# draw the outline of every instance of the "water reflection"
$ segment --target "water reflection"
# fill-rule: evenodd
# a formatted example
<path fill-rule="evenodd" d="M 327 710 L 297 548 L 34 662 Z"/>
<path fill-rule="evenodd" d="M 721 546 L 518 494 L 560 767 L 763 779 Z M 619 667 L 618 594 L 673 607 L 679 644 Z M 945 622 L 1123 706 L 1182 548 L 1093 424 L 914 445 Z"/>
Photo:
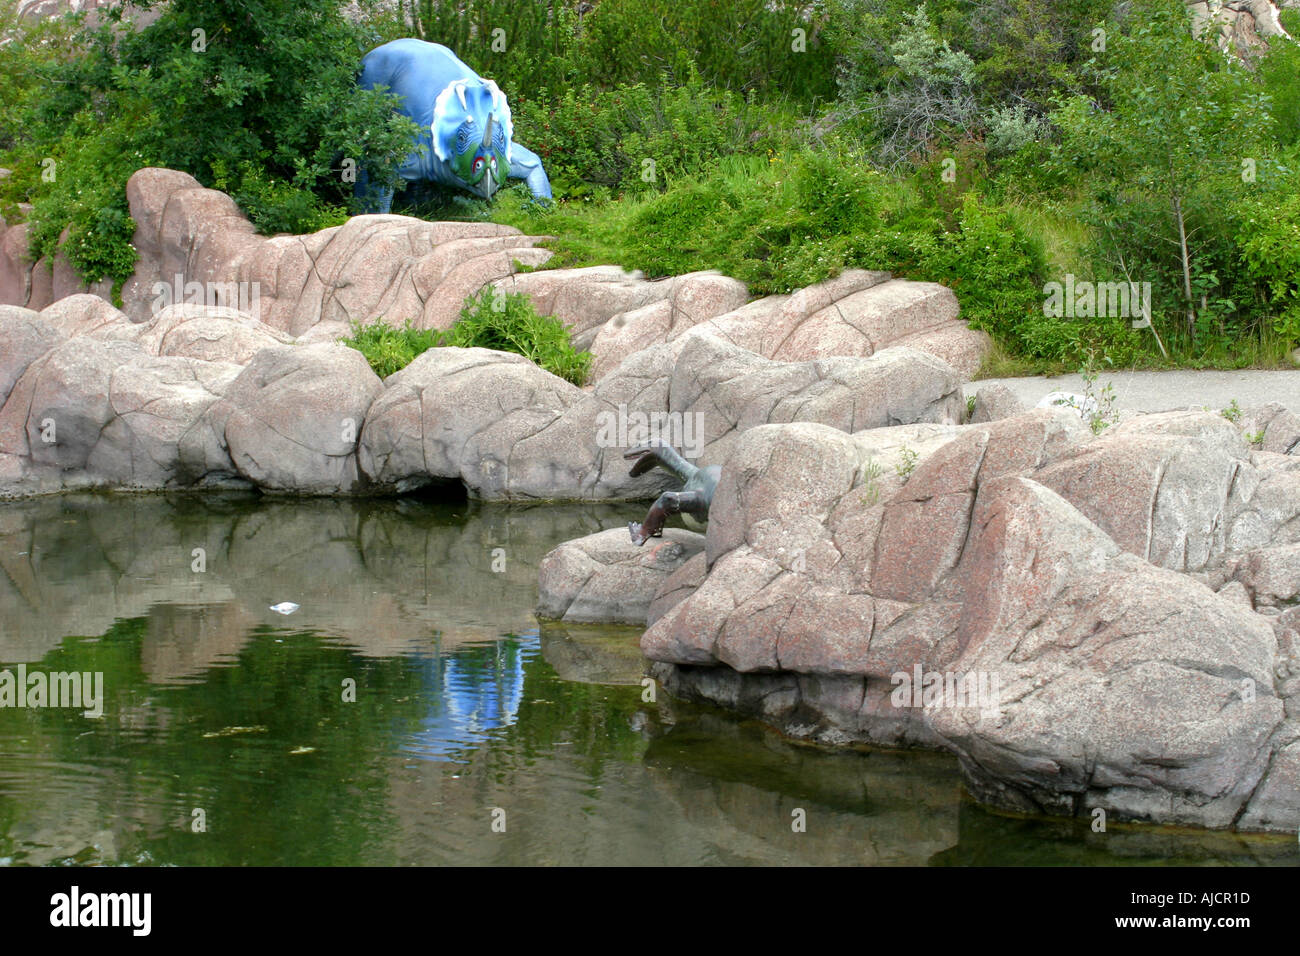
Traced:
<path fill-rule="evenodd" d="M 533 616 L 537 562 L 557 542 L 627 520 L 618 506 L 514 508 L 405 502 L 269 501 L 215 496 L 200 498 L 83 496 L 0 504 L 0 664 L 104 672 L 105 716 L 92 722 L 76 711 L 0 709 L 0 863 L 244 864 L 922 864 L 1230 862 L 1295 863 L 1292 840 L 1115 826 L 1103 837 L 1071 822 L 1013 819 L 981 811 L 963 795 L 954 761 L 940 754 L 828 752 L 792 743 L 763 728 L 711 710 L 642 697 L 637 629 L 538 625 Z M 286 599 L 302 606 L 287 618 L 268 609 Z M 495 811 L 504 812 L 505 832 L 492 829 Z"/>
<path fill-rule="evenodd" d="M 463 759 L 466 748 L 483 744 L 488 736 L 515 723 L 524 691 L 525 664 L 538 654 L 540 643 L 535 633 L 523 638 L 506 639 L 484 646 L 463 646 L 452 656 L 438 653 L 422 662 L 421 671 L 430 702 L 428 712 L 421 720 L 421 729 L 409 737 L 401 749 L 425 759 Z"/>

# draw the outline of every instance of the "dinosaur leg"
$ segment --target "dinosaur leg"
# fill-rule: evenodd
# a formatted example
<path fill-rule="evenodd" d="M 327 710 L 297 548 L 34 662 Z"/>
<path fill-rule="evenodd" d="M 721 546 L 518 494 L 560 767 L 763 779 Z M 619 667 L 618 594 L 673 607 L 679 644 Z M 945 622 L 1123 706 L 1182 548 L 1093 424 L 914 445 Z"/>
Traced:
<path fill-rule="evenodd" d="M 633 543 L 639 546 L 643 545 L 650 537 L 660 536 L 667 517 L 685 512 L 695 515 L 702 514 L 707 515 L 707 505 L 704 501 L 702 493 L 698 491 L 688 492 L 664 492 L 651 506 L 643 523 L 629 522 L 629 529 Z"/>
<path fill-rule="evenodd" d="M 511 157 L 508 178 L 515 179 L 524 179 L 535 199 L 552 199 L 552 193 L 548 178 L 544 170 L 540 157 L 517 142 L 511 142 Z"/>

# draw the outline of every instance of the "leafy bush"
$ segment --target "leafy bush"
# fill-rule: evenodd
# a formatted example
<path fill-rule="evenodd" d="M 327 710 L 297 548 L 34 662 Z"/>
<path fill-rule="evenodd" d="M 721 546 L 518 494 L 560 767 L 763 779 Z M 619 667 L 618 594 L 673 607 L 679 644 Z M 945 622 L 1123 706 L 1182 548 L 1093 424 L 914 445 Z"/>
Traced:
<path fill-rule="evenodd" d="M 1284 147 L 1300 142 L 1300 42 L 1291 43 L 1276 39 L 1257 67 L 1259 76 L 1271 99 L 1271 109 L 1275 125 L 1277 143 Z M 1294 15 L 1294 21 L 1300 21 L 1300 10 L 1289 10 L 1282 13 Z M 1296 22 L 1293 31 L 1300 31 L 1300 22 Z"/>
<path fill-rule="evenodd" d="M 578 75 L 577 50 L 579 39 L 577 4 L 558 0 L 402 0 L 397 18 L 389 18 L 382 36 L 375 37 L 375 44 L 408 35 L 445 45 L 481 75 L 493 78 L 509 97 L 513 107 L 516 95 L 530 95 L 542 88 L 556 89 L 565 87 Z"/>
<path fill-rule="evenodd" d="M 368 325 L 355 320 L 352 324 L 352 335 L 339 341 L 361 352 L 377 375 L 382 379 L 404 368 L 419 355 L 425 351 L 438 345 L 440 333 L 430 330 L 421 330 L 413 328 L 409 319 L 400 328 L 394 327 L 380 319 Z"/>
<path fill-rule="evenodd" d="M 583 385 L 590 371 L 592 354 L 574 349 L 565 325 L 555 316 L 539 316 L 527 295 L 484 288 L 480 294 L 467 299 L 458 321 L 446 332 L 414 329 L 408 319 L 401 328 L 392 326 L 380 319 L 369 325 L 354 322 L 351 336 L 340 341 L 362 352 L 377 375 L 384 378 L 404 368 L 420 354 L 434 347 L 484 348 L 521 354 L 546 370 L 577 385 Z"/>
<path fill-rule="evenodd" d="M 969 137 L 978 126 L 978 105 L 974 94 L 975 62 L 965 53 L 953 50 L 932 26 L 923 6 L 910 15 L 898 38 L 889 47 L 897 72 L 888 85 L 874 99 L 870 106 L 880 139 L 880 159 L 894 168 L 918 151 L 926 151 L 937 141 L 948 141 Z"/>
<path fill-rule="evenodd" d="M 807 102 L 833 97 L 832 49 L 821 38 L 824 16 L 818 3 L 795 0 L 676 0 L 648 9 L 643 0 L 601 0 L 582 21 L 581 64 L 582 74 L 608 83 L 657 84 L 664 75 L 670 83 L 683 84 L 692 73 L 698 73 L 708 85 L 739 92 L 755 92 Z M 802 51 L 798 50 L 796 30 L 802 31 Z"/>
<path fill-rule="evenodd" d="M 1176 347 L 1199 351 L 1223 346 L 1247 331 L 1236 312 L 1246 290 L 1232 290 L 1232 208 L 1250 193 L 1252 185 L 1242 173 L 1244 158 L 1258 166 L 1261 178 L 1271 174 L 1265 138 L 1272 125 L 1267 99 L 1248 70 L 1192 36 L 1187 11 L 1181 0 L 1138 0 L 1130 28 L 1112 35 L 1105 58 L 1089 70 L 1101 88 L 1101 102 L 1079 95 L 1065 102 L 1054 118 L 1065 134 L 1062 148 L 1091 187 L 1095 199 L 1083 209 L 1103 241 L 1098 246 L 1112 253 L 1109 272 L 1151 282 L 1158 306 L 1152 323 L 1167 315 L 1164 337 Z"/>
<path fill-rule="evenodd" d="M 547 91 L 554 98 L 582 84 L 597 82 L 603 88 L 640 84 L 655 88 L 684 84 L 690 75 L 699 74 L 708 85 L 740 93 L 754 92 L 807 102 L 830 98 L 834 93 L 831 65 L 834 51 L 820 37 L 824 20 L 819 3 L 800 0 L 678 0 L 648 8 L 642 0 L 605 0 L 593 5 L 582 0 L 402 0 L 396 14 L 375 21 L 377 41 L 411 33 L 448 46 L 481 75 L 493 77 L 512 99 Z"/>
<path fill-rule="evenodd" d="M 1293 175 L 1288 187 L 1250 204 L 1243 218 L 1237 239 L 1243 264 L 1250 275 L 1267 288 L 1276 314 L 1273 330 L 1288 349 L 1300 343 L 1300 188 L 1300 175 Z"/>
<path fill-rule="evenodd" d="M 583 385 L 590 371 L 592 357 L 589 352 L 575 350 L 571 342 L 567 328 L 556 316 L 540 316 L 527 295 L 485 288 L 480 294 L 467 300 L 458 320 L 441 338 L 440 345 L 468 348 L 477 347 L 512 352 L 525 356 L 544 369 L 577 385 Z"/>
<path fill-rule="evenodd" d="M 349 215 L 344 208 L 324 202 L 315 193 L 287 182 L 269 177 L 259 165 L 246 161 L 240 163 L 238 177 L 232 176 L 223 160 L 214 160 L 213 165 L 213 187 L 228 193 L 248 216 L 260 233 L 271 235 L 282 233 L 300 234 L 314 232 L 346 222 Z"/>
<path fill-rule="evenodd" d="M 528 131 L 528 146 L 540 154 L 558 195 L 583 196 L 582 183 L 625 189 L 660 188 L 675 177 L 696 174 L 728 155 L 760 152 L 771 145 L 773 127 L 781 125 L 784 119 L 750 104 L 736 94 L 706 86 L 698 75 L 691 73 L 683 86 L 654 89 L 644 84 L 620 85 L 605 90 L 586 85 L 553 97 L 545 92 L 533 98 L 511 97 L 517 126 Z"/>
<path fill-rule="evenodd" d="M 1017 153 L 1029 146 L 1044 139 L 1048 133 L 1048 123 L 1040 117 L 1033 115 L 1022 105 L 1018 104 L 1010 107 L 995 107 L 986 115 L 986 148 L 990 156 L 1003 156 Z"/>
<path fill-rule="evenodd" d="M 6 103 L 5 117 L 15 122 L 13 142 L 0 159 L 15 174 L 0 184 L 0 205 L 9 210 L 19 202 L 32 202 L 32 252 L 48 254 L 65 227 L 71 228 L 69 257 L 85 279 L 128 278 L 135 260 L 124 190 L 128 177 L 141 166 L 160 165 L 189 172 L 206 185 L 222 184 L 233 192 L 254 221 L 263 229 L 297 231 L 338 221 L 351 190 L 338 171 L 340 157 L 355 157 L 379 180 L 395 182 L 395 168 L 410 150 L 411 122 L 392 112 L 393 96 L 358 89 L 354 76 L 366 39 L 342 14 L 342 0 L 307 0 L 271 6 L 247 0 L 170 0 L 154 23 L 137 32 L 114 28 L 115 9 L 100 27 L 82 31 L 56 55 L 39 57 L 30 65 L 45 94 L 24 95 L 16 111 Z M 51 159 L 57 175 L 41 177 Z"/>

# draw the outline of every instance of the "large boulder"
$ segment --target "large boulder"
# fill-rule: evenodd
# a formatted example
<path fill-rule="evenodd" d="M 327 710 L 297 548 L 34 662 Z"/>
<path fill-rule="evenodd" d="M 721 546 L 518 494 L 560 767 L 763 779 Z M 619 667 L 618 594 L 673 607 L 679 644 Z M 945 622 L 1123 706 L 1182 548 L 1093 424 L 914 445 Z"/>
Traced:
<path fill-rule="evenodd" d="M 173 357 L 150 357 L 138 343 L 85 336 L 60 344 L 32 363 L 15 385 L 0 414 L 0 452 L 26 462 L 13 490 L 43 491 L 61 487 L 161 488 L 188 483 L 189 475 L 180 462 L 180 442 L 205 411 L 220 397 L 239 371 L 237 366 Z"/>
<path fill-rule="evenodd" d="M 2 407 L 19 378 L 31 363 L 62 342 L 64 338 L 57 330 L 39 319 L 39 313 L 21 307 L 0 305 L 0 341 L 5 345 L 0 351 L 0 407 Z"/>
<path fill-rule="evenodd" d="M 677 528 L 665 528 L 662 538 L 653 539 L 641 548 L 633 544 L 626 526 L 611 529 L 564 543 L 546 556 L 539 567 L 538 617 L 572 623 L 589 622 L 607 622 L 645 625 L 652 602 L 669 577 L 704 548 L 704 536 Z"/>
<path fill-rule="evenodd" d="M 1219 480 L 1219 466 L 1243 479 L 1254 471 L 1236 431 L 1219 416 L 1151 415 L 1100 440 L 1068 411 L 1042 409 L 979 426 L 915 426 L 904 454 L 894 428 L 848 435 L 814 424 L 771 425 L 747 430 L 731 447 L 713 503 L 705 553 L 686 562 L 660 589 L 673 599 L 652 615 L 641 648 L 671 692 L 752 713 L 794 734 L 829 742 L 928 746 L 955 752 L 972 791 L 985 802 L 1022 811 L 1071 815 L 1098 807 L 1121 818 L 1225 826 L 1248 819 L 1259 829 L 1298 826 L 1291 758 L 1283 722 L 1300 680 L 1275 688 L 1275 674 L 1288 673 L 1300 629 L 1285 613 L 1274 620 L 1254 612 L 1248 595 L 1217 594 L 1190 573 L 1232 555 L 1191 494 L 1202 483 L 1225 526 L 1239 501 Z M 1046 485 L 1094 457 L 1116 473 L 1149 474 L 1148 453 L 1160 463 L 1141 505 L 1100 480 L 1062 482 L 1072 499 Z M 1265 596 L 1289 590 L 1289 549 L 1238 565 L 1238 575 Z M 1157 546 L 1118 540 L 1102 523 L 1110 512 L 1143 507 Z M 1179 459 L 1179 444 L 1189 446 L 1212 468 Z M 1141 526 L 1128 517 L 1112 524 L 1117 535 Z M 1167 503 L 1155 488 L 1172 481 Z"/>
<path fill-rule="evenodd" d="M 1007 386 L 1000 384 L 991 384 L 976 389 L 974 393 L 974 403 L 970 419 L 971 424 L 995 421 L 1020 415 L 1026 410 L 1026 406 Z"/>
<path fill-rule="evenodd" d="M 409 366 L 387 378 L 385 390 L 371 410 L 360 440 L 360 469 L 376 487 L 404 490 L 437 480 L 459 480 L 482 497 L 572 498 L 579 484 L 573 471 L 586 461 L 566 462 L 562 457 L 531 451 L 526 439 L 551 432 L 564 410 L 582 398 L 581 390 L 518 355 L 484 349 L 435 348 L 422 353 Z M 537 446 L 545 450 L 546 439 Z"/>
<path fill-rule="evenodd" d="M 187 442 L 186 459 L 195 472 L 213 471 L 213 459 L 227 454 L 237 473 L 265 490 L 301 494 L 348 494 L 362 491 L 362 476 L 357 466 L 356 445 L 371 404 L 383 386 L 360 352 L 337 344 L 307 346 L 280 346 L 261 349 L 227 388 L 222 399 L 206 410 Z"/>
<path fill-rule="evenodd" d="M 262 323 L 253 316 L 233 308 L 182 303 L 166 307 L 139 331 L 140 341 L 154 354 L 186 357 L 245 365 L 263 348 L 292 344 L 293 340 L 290 336 Z"/>
<path fill-rule="evenodd" d="M 1270 736 L 1284 714 L 1271 686 L 1276 640 L 1266 621 L 1189 579 L 1126 554 L 1082 514 L 1043 486 L 1021 477 L 1005 477 L 981 487 L 959 576 L 965 614 L 957 635 L 962 654 L 944 667 L 961 674 L 987 675 L 1000 692 L 996 708 L 935 707 L 930 725 L 956 748 L 974 792 L 992 802 L 1025 810 L 1070 813 L 1096 806 L 1129 818 L 1226 827 L 1238 816 L 1266 767 Z"/>

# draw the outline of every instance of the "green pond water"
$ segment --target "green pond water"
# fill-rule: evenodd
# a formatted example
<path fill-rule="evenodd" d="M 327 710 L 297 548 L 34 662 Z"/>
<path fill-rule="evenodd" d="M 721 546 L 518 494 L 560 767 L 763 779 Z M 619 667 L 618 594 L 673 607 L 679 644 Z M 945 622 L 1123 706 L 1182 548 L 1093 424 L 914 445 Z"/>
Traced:
<path fill-rule="evenodd" d="M 508 507 L 426 501 L 273 501 L 241 496 L 86 496 L 0 503 L 0 670 L 103 673 L 102 718 L 65 708 L 0 708 L 0 864 L 867 864 L 1295 864 L 1295 839 L 1128 826 L 1093 834 L 1086 822 L 1013 818 L 981 809 L 964 794 L 954 758 L 930 753 L 834 752 L 794 743 L 752 722 L 665 698 L 644 702 L 636 629 L 540 626 L 533 616 L 538 562 L 549 549 L 574 536 L 627 523 L 629 506 Z M 269 609 L 283 601 L 301 605 L 289 616 Z M 807 818 L 804 833 L 791 828 L 798 810 Z"/>

